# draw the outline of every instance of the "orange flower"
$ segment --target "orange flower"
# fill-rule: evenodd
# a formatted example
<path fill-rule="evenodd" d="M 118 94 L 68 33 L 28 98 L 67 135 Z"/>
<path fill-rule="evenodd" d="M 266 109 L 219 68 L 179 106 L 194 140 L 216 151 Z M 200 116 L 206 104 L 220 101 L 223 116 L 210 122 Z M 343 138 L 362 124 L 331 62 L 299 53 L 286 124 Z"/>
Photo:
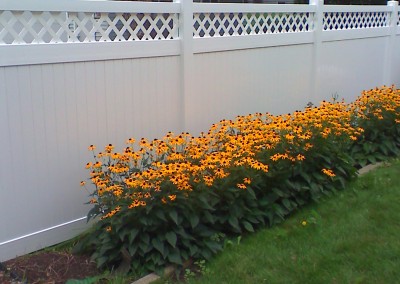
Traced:
<path fill-rule="evenodd" d="M 110 153 L 113 151 L 114 147 L 112 144 L 107 144 L 109 145 L 105 146 L 105 152 Z"/>
<path fill-rule="evenodd" d="M 301 161 L 305 160 L 305 156 L 300 154 L 299 153 L 296 157 L 297 160 Z"/>
<path fill-rule="evenodd" d="M 131 138 L 129 138 L 126 142 L 126 144 L 134 144 L 135 143 L 135 139 Z"/>
<path fill-rule="evenodd" d="M 242 183 L 238 183 L 237 186 L 237 187 L 241 189 L 245 189 L 248 187 L 246 185 Z"/>
<path fill-rule="evenodd" d="M 96 168 L 100 168 L 102 166 L 101 162 L 97 161 L 94 165 L 93 163 L 93 167 Z"/>
<path fill-rule="evenodd" d="M 247 177 L 245 179 L 244 177 L 243 183 L 246 184 L 251 184 L 251 179 Z"/>
<path fill-rule="evenodd" d="M 328 169 L 322 169 L 321 171 L 326 175 L 330 177 L 334 177 L 336 176 L 332 170 Z"/>

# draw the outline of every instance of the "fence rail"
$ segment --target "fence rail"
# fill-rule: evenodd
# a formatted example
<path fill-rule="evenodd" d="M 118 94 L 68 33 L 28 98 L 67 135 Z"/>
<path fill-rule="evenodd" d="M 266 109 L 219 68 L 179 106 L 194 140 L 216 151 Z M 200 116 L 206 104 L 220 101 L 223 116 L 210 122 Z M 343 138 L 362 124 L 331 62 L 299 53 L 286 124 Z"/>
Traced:
<path fill-rule="evenodd" d="M 64 0 L 51 3 L 41 0 L 21 2 L 17 1 L 1 0 L 0 5 L 0 51 L 3 56 L 0 57 L 0 66 L 6 66 L 24 64 L 24 60 L 17 56 L 9 46 L 19 46 L 23 54 L 32 53 L 30 61 L 26 55 L 27 64 L 50 63 L 49 57 L 45 56 L 42 60 L 38 57 L 41 49 L 47 55 L 46 44 L 57 44 L 61 53 L 66 50 L 62 45 L 68 44 L 68 48 L 80 49 L 79 44 L 95 43 L 118 43 L 132 44 L 142 41 L 148 42 L 145 51 L 166 49 L 167 53 L 161 55 L 179 54 L 178 43 L 163 46 L 166 40 L 194 40 L 180 37 L 179 17 L 188 12 L 181 9 L 181 5 L 175 2 L 161 3 L 86 1 L 68 1 Z M 341 31 L 383 28 L 374 33 L 383 34 L 387 33 L 390 26 L 397 26 L 397 33 L 400 32 L 400 16 L 397 6 L 355 6 L 240 4 L 217 4 L 193 3 L 191 9 L 194 13 L 185 16 L 192 18 L 192 26 L 185 29 L 192 29 L 194 39 L 220 37 L 230 37 L 233 42 L 238 41 L 237 36 L 246 36 L 294 33 Z M 116 58 L 114 59 L 131 58 L 133 53 L 120 53 L 111 46 L 107 55 L 98 56 L 98 60 Z M 211 51 L 204 48 L 209 45 L 208 41 L 203 43 L 196 40 L 194 44 L 194 52 Z M 320 10 L 323 17 L 321 31 L 316 30 L 316 14 Z M 73 56 L 70 51 L 71 55 L 64 58 L 65 62 L 81 61 L 79 56 Z M 155 52 L 137 52 L 136 57 L 155 56 Z M 295 36 L 287 43 L 295 43 L 302 36 Z M 243 41 L 254 42 L 254 47 L 258 47 L 258 40 L 246 39 Z M 347 40 L 354 35 L 342 33 Z M 251 44 L 240 45 L 240 47 L 252 48 Z M 323 35 L 322 41 L 329 40 L 329 36 Z M 394 13 L 396 22 L 392 25 L 391 20 Z M 277 45 L 284 43 L 278 36 Z M 336 40 L 341 39 L 339 34 L 331 39 Z M 164 41 L 160 44 L 153 45 L 154 41 Z M 84 48 L 99 48 L 92 45 Z M 174 51 L 171 51 L 171 46 L 175 46 Z"/>
<path fill-rule="evenodd" d="M 84 216 L 88 210 L 84 204 L 87 193 L 79 190 L 79 181 L 87 177 L 83 167 L 91 158 L 86 149 L 89 144 L 106 145 L 113 142 L 118 150 L 130 136 L 155 138 L 169 131 L 188 131 L 195 135 L 216 121 L 253 112 L 286 113 L 303 107 L 309 102 L 317 103 L 336 93 L 349 102 L 363 89 L 385 84 L 400 84 L 400 15 L 397 2 L 391 0 L 387 6 L 327 6 L 320 0 L 314 0 L 308 5 L 224 4 L 194 3 L 190 0 L 183 0 L 167 3 L 60 0 L 56 1 L 36 0 L 0 0 L 0 149 L 4 150 L 0 165 L 0 215 L 13 218 L 0 218 L 0 261 L 62 241 L 82 231 L 85 227 Z"/>

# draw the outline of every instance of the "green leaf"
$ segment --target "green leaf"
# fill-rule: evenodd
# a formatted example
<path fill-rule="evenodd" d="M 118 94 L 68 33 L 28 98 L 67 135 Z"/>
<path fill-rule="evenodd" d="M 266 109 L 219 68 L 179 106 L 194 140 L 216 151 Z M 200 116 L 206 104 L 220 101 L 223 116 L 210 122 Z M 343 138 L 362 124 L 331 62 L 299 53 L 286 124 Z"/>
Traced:
<path fill-rule="evenodd" d="M 214 241 L 208 240 L 203 242 L 205 243 L 204 244 L 214 253 L 216 253 L 222 249 L 222 245 L 221 245 L 218 243 Z"/>
<path fill-rule="evenodd" d="M 254 199 L 256 199 L 256 195 L 252 188 L 249 186 L 246 188 L 246 192 Z"/>
<path fill-rule="evenodd" d="M 236 217 L 232 216 L 231 215 L 228 219 L 228 223 L 235 229 L 240 232 L 241 231 L 238 220 Z"/>
<path fill-rule="evenodd" d="M 383 144 L 381 144 L 378 146 L 380 150 L 381 150 L 383 154 L 387 156 L 388 154 L 388 149 L 390 149 L 390 145 L 389 147 Z M 383 142 L 388 142 L 387 140 Z"/>
<path fill-rule="evenodd" d="M 262 207 L 266 207 L 273 203 L 273 202 L 279 198 L 276 194 L 270 193 L 272 194 L 270 194 L 259 199 L 259 205 Z"/>
<path fill-rule="evenodd" d="M 375 164 L 376 163 L 376 159 L 374 155 L 369 155 L 367 158 L 367 159 L 370 163 Z"/>
<path fill-rule="evenodd" d="M 190 247 L 189 245 L 190 256 L 194 256 L 199 250 L 199 248 L 195 245 L 191 245 Z"/>
<path fill-rule="evenodd" d="M 140 237 L 140 240 L 146 244 L 149 245 L 150 243 L 150 238 L 148 234 L 146 233 L 142 233 Z"/>
<path fill-rule="evenodd" d="M 272 191 L 277 195 L 281 197 L 286 197 L 286 193 L 282 190 L 278 188 L 274 187 L 273 189 L 272 187 Z"/>
<path fill-rule="evenodd" d="M 144 225 L 144 226 L 148 226 L 149 225 L 148 222 L 147 218 L 143 216 L 144 217 L 140 218 L 140 223 Z"/>
<path fill-rule="evenodd" d="M 299 187 L 294 183 L 287 179 L 285 180 L 284 181 L 284 182 L 287 186 L 289 188 L 292 190 L 294 190 L 298 191 L 298 189 Z"/>
<path fill-rule="evenodd" d="M 273 209 L 274 207 L 274 213 L 283 220 L 284 220 L 284 218 L 287 212 L 283 207 L 277 204 L 274 204 Z"/>
<path fill-rule="evenodd" d="M 141 255 L 143 256 L 147 253 L 152 249 L 152 247 L 149 243 L 141 242 L 139 244 L 139 248 L 141 249 L 142 253 Z"/>
<path fill-rule="evenodd" d="M 321 182 L 325 181 L 326 179 L 326 175 L 320 172 L 314 171 L 313 173 L 312 171 L 312 176 L 314 177 L 316 181 Z M 314 181 L 310 184 L 312 188 L 313 183 L 314 185 L 315 183 L 315 181 Z"/>
<path fill-rule="evenodd" d="M 157 238 L 153 238 L 151 242 L 155 249 L 159 251 L 163 256 L 164 258 L 165 256 L 164 242 L 161 239 L 160 241 L 160 237 L 155 237 Z"/>
<path fill-rule="evenodd" d="M 203 211 L 204 220 L 207 221 L 204 223 L 208 223 L 213 224 L 215 223 L 215 219 L 213 215 L 208 211 Z"/>
<path fill-rule="evenodd" d="M 346 185 L 346 181 L 343 177 L 339 177 L 338 179 L 340 183 L 342 189 L 344 189 Z"/>
<path fill-rule="evenodd" d="M 176 232 L 171 231 L 167 233 L 166 232 L 166 236 L 165 234 L 167 240 L 170 245 L 174 248 L 176 247 L 177 237 L 175 233 Z"/>
<path fill-rule="evenodd" d="M 174 210 L 172 210 L 168 212 L 169 215 L 176 225 L 178 225 L 178 215 L 176 211 Z"/>
<path fill-rule="evenodd" d="M 206 260 L 209 260 L 212 256 L 212 254 L 210 250 L 203 248 L 200 252 L 201 257 L 199 258 L 202 258 Z"/>
<path fill-rule="evenodd" d="M 103 266 L 103 265 L 107 263 L 108 259 L 108 257 L 104 256 L 97 258 L 96 263 L 97 263 L 97 267 L 99 267 L 99 268 Z"/>
<path fill-rule="evenodd" d="M 206 196 L 200 195 L 198 198 L 198 200 L 202 208 L 208 210 L 214 210 L 214 208 L 210 206 L 210 205 L 206 198 L 204 197 Z"/>
<path fill-rule="evenodd" d="M 194 228 L 198 225 L 199 221 L 199 217 L 195 214 L 191 213 L 189 217 L 192 228 Z"/>
<path fill-rule="evenodd" d="M 172 263 L 178 264 L 181 265 L 182 263 L 182 259 L 179 253 L 179 250 L 175 249 L 177 250 L 175 250 L 168 255 L 168 260 Z"/>
<path fill-rule="evenodd" d="M 362 147 L 365 153 L 370 153 L 371 151 L 371 144 L 367 142 L 364 142 Z"/>
<path fill-rule="evenodd" d="M 175 228 L 175 233 L 179 235 L 185 239 L 192 240 L 194 240 L 194 238 L 190 235 L 181 227 L 180 227 L 176 229 Z"/>
<path fill-rule="evenodd" d="M 132 244 L 128 247 L 128 251 L 131 256 L 134 256 L 136 254 L 138 247 L 139 246 L 135 243 L 136 244 Z"/>
<path fill-rule="evenodd" d="M 250 232 L 254 232 L 254 228 L 253 228 L 252 224 L 246 221 L 244 221 L 243 224 L 244 228 L 248 231 Z"/>
<path fill-rule="evenodd" d="M 317 155 L 323 159 L 323 160 L 329 164 L 331 164 L 331 158 L 329 156 L 321 154 Z"/>
<path fill-rule="evenodd" d="M 314 183 L 313 183 L 310 185 L 312 194 L 319 193 L 321 190 L 321 185 Z"/>
<path fill-rule="evenodd" d="M 292 207 L 291 204 L 290 200 L 286 199 L 283 199 L 282 202 L 285 207 L 289 210 L 291 210 Z"/>
<path fill-rule="evenodd" d="M 311 182 L 311 178 L 309 174 L 304 171 L 300 171 L 300 175 L 309 185 Z"/>
<path fill-rule="evenodd" d="M 339 166 L 338 165 L 335 169 L 335 171 L 342 173 L 344 176 L 347 176 L 347 172 L 346 171 L 343 167 Z"/>
<path fill-rule="evenodd" d="M 96 204 L 92 209 L 90 209 L 87 215 L 86 223 L 87 222 L 88 222 L 92 219 L 93 219 L 100 214 L 100 206 Z"/>
<path fill-rule="evenodd" d="M 203 238 L 207 238 L 210 237 L 216 233 L 215 231 L 206 226 L 202 224 L 199 224 L 199 226 L 197 226 L 195 231 L 195 235 L 199 236 Z"/>
<path fill-rule="evenodd" d="M 165 211 L 161 210 L 155 210 L 155 214 L 157 218 L 158 217 L 160 220 L 164 221 L 168 221 L 167 220 L 165 216 Z"/>

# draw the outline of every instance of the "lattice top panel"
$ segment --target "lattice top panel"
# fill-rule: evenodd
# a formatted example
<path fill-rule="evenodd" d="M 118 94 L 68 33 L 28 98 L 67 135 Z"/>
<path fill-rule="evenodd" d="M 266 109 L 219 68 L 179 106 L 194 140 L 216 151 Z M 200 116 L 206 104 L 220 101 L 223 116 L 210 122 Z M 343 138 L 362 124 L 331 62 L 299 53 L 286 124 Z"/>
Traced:
<path fill-rule="evenodd" d="M 400 26 L 400 10 L 398 13 L 397 21 L 397 25 Z"/>
<path fill-rule="evenodd" d="M 5 11 L 0 11 L 0 44 L 18 44 L 41 43 L 89 42 L 100 41 L 105 42 L 143 40 L 160 40 L 178 38 L 178 18 L 177 14 L 137 13 L 103 13 L 81 12 L 77 13 L 57 12 Z"/>
<path fill-rule="evenodd" d="M 266 34 L 275 33 L 304 32 L 312 30 L 312 22 L 311 13 L 306 12 L 292 13 L 270 13 L 200 13 L 194 14 L 194 37 L 222 37 L 240 35 Z"/>
<path fill-rule="evenodd" d="M 389 24 L 389 14 L 386 12 L 328 12 L 324 13 L 323 24 L 323 30 L 338 30 L 361 29 L 366 28 L 387 27 Z"/>

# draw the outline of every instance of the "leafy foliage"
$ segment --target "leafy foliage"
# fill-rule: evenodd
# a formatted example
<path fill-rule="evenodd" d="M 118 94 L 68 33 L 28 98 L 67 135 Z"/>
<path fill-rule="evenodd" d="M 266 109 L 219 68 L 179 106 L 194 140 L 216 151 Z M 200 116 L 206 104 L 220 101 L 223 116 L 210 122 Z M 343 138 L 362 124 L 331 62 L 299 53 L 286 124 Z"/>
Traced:
<path fill-rule="evenodd" d="M 143 138 L 137 144 L 132 138 L 127 141 L 128 145 L 121 153 L 115 152 L 112 144 L 105 147 L 104 152 L 94 153 L 95 146 L 91 145 L 88 150 L 93 151 L 95 161 L 87 164 L 95 190 L 90 192 L 92 208 L 88 215 L 88 219 L 101 216 L 91 232 L 78 244 L 77 249 L 91 251 L 99 267 L 108 267 L 123 271 L 132 270 L 136 272 L 160 271 L 168 264 L 181 266 L 189 259 L 208 259 L 224 248 L 224 238 L 250 233 L 265 225 L 271 226 L 282 221 L 300 207 L 312 201 L 317 201 L 344 187 L 347 181 L 355 177 L 357 167 L 398 153 L 400 144 L 399 109 L 399 89 L 383 87 L 365 92 L 353 104 L 346 104 L 342 101 L 323 102 L 317 107 L 309 106 L 302 111 L 280 116 L 259 113 L 237 117 L 234 121 L 222 120 L 196 138 L 187 133 L 176 135 L 169 133 L 161 140 L 156 139 L 150 142 Z"/>

